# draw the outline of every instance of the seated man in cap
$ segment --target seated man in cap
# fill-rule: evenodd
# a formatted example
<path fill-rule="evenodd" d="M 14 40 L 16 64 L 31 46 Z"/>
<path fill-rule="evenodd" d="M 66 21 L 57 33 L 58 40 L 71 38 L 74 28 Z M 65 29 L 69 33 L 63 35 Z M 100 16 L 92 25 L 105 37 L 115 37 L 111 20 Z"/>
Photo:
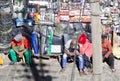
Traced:
<path fill-rule="evenodd" d="M 12 61 L 13 62 L 18 62 L 19 60 L 19 58 L 23 57 L 24 55 L 26 64 L 30 64 L 31 60 L 29 48 L 29 42 L 26 37 L 25 37 L 20 33 L 16 35 L 12 40 L 12 49 L 10 49 L 9 54 Z"/>

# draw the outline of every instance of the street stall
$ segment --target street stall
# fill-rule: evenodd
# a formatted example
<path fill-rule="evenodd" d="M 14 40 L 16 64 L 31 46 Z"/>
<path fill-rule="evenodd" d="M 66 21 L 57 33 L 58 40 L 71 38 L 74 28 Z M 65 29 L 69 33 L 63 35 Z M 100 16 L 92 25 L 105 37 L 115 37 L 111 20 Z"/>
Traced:
<path fill-rule="evenodd" d="M 120 26 L 119 22 L 120 24 L 119 17 L 120 19 L 119 14 L 120 14 L 119 9 L 119 0 L 109 1 L 99 0 L 103 2 L 100 2 L 101 14 L 101 19 L 102 29 L 102 33 L 107 35 L 109 40 L 110 40 L 111 43 L 113 47 L 113 53 L 114 57 L 115 57 L 119 59 L 120 57 L 120 56 L 119 52 L 118 52 L 120 48 L 119 47 L 119 43 L 120 45 L 119 40 L 120 42 L 119 37 L 119 32 Z"/>
<path fill-rule="evenodd" d="M 34 1 L 30 0 L 28 4 L 29 6 L 30 13 L 34 14 L 33 18 L 31 18 L 35 21 L 34 26 L 34 30 L 31 35 L 32 40 L 31 43 L 32 43 L 33 55 L 34 56 L 49 58 L 54 56 L 56 57 L 60 57 L 61 53 L 62 55 L 62 49 L 63 47 L 62 42 L 63 44 L 62 39 L 63 41 L 62 36 L 58 36 L 54 35 L 55 28 L 56 18 L 57 11 L 55 11 L 58 5 L 55 4 L 59 4 L 57 2 L 53 2 L 53 3 L 49 1 Z M 36 9 L 36 5 L 39 5 L 39 8 Z M 38 12 L 38 14 L 36 17 L 36 12 Z"/>

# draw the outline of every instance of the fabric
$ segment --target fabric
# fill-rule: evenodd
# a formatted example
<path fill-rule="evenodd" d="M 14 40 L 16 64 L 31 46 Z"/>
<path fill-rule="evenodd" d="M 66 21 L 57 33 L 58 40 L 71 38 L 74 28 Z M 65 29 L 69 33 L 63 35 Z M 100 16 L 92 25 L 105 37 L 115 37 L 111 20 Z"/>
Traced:
<path fill-rule="evenodd" d="M 85 55 L 87 54 L 83 54 L 84 66 L 88 68 L 91 68 L 91 64 L 90 59 Z"/>
<path fill-rule="evenodd" d="M 29 46 L 29 42 L 28 39 L 24 36 L 22 36 L 22 39 L 24 43 L 24 47 L 28 49 L 30 45 Z M 22 41 L 16 42 L 18 41 L 15 41 L 14 37 L 12 41 L 12 46 L 21 46 L 22 45 Z"/>
<path fill-rule="evenodd" d="M 70 46 L 70 44 L 72 40 L 68 40 L 66 44 L 65 45 L 65 49 L 68 49 Z"/>
<path fill-rule="evenodd" d="M 19 60 L 19 59 L 16 53 L 13 49 L 10 49 L 9 54 L 10 54 L 10 58 L 12 61 L 13 62 L 18 62 Z M 26 64 L 30 64 L 31 62 L 30 50 L 27 50 L 24 54 Z M 18 49 L 17 46 L 16 49 Z"/>
<path fill-rule="evenodd" d="M 67 63 L 67 59 L 71 57 L 70 56 L 64 53 L 62 57 L 62 66 L 61 64 L 62 68 L 66 68 Z M 78 69 L 83 69 L 84 67 L 84 61 L 82 56 L 77 56 L 78 60 Z"/>
<path fill-rule="evenodd" d="M 82 46 L 79 48 L 80 53 L 82 54 L 86 54 L 86 56 L 90 59 L 92 55 L 92 44 L 89 42 L 88 38 L 85 43 L 80 45 Z"/>
<path fill-rule="evenodd" d="M 102 51 L 107 51 L 106 56 L 109 56 L 112 52 L 112 48 L 111 44 L 107 38 L 105 38 L 102 43 Z"/>
<path fill-rule="evenodd" d="M 85 43 L 87 38 L 85 34 L 83 33 L 79 36 L 78 41 L 78 43 L 83 44 Z"/>
<path fill-rule="evenodd" d="M 104 58 L 103 61 L 104 62 L 106 62 L 112 70 L 113 68 L 114 70 L 114 58 L 113 53 L 111 53 L 108 58 Z M 102 51 L 103 58 L 107 53 L 107 51 Z"/>

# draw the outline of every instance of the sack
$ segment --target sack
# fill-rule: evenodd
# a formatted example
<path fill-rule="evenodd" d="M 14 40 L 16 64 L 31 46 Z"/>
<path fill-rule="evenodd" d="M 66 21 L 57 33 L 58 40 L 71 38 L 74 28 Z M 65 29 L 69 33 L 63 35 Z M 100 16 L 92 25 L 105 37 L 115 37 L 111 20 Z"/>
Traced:
<path fill-rule="evenodd" d="M 3 58 L 4 57 L 0 56 L 0 65 L 4 64 L 3 63 Z"/>

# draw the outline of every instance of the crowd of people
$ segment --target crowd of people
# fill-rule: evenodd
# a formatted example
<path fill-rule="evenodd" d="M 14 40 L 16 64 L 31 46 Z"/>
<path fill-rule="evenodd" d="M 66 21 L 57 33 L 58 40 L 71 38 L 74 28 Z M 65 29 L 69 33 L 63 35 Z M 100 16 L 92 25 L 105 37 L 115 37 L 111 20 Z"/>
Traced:
<path fill-rule="evenodd" d="M 85 33 L 83 33 L 79 36 L 78 40 L 74 38 L 69 41 L 66 43 L 64 53 L 62 57 L 61 66 L 62 68 L 60 72 L 64 72 L 66 68 L 67 63 L 67 59 L 71 59 L 71 58 L 77 62 L 79 63 L 76 63 L 78 67 L 78 70 L 80 75 L 84 74 L 88 74 L 86 73 L 91 72 L 91 74 L 93 70 L 92 69 L 92 43 L 90 43 L 90 42 L 87 38 Z M 107 37 L 107 35 L 103 35 L 101 36 L 102 42 L 101 41 L 102 46 L 102 50 L 103 62 L 106 62 L 109 66 L 112 72 L 114 72 L 117 70 L 114 67 L 114 57 L 112 51 L 112 46 L 110 42 Z"/>
<path fill-rule="evenodd" d="M 87 74 L 88 71 L 92 73 L 92 44 L 91 40 L 89 40 L 86 34 L 86 33 L 83 32 L 78 38 L 79 39 L 73 38 L 70 40 L 69 39 L 65 45 L 64 53 L 63 53 L 61 61 L 61 66 L 62 68 L 60 72 L 64 72 L 66 68 L 68 60 L 69 61 L 76 61 L 76 65 L 77 64 L 80 75 L 83 74 Z M 19 60 L 24 57 L 25 59 L 25 63 L 29 65 L 30 63 L 31 65 L 31 56 L 30 45 L 29 41 L 26 37 L 21 34 L 23 33 L 18 33 L 17 36 L 16 34 L 12 40 L 12 47 L 9 52 L 10 59 L 14 65 L 15 62 L 21 61 Z M 108 38 L 107 39 L 107 35 L 103 35 L 101 36 L 102 42 L 101 41 L 102 46 L 102 50 L 103 62 L 106 62 L 109 66 L 112 72 L 114 72 L 117 70 L 114 67 L 114 58 L 112 50 L 112 46 Z"/>

